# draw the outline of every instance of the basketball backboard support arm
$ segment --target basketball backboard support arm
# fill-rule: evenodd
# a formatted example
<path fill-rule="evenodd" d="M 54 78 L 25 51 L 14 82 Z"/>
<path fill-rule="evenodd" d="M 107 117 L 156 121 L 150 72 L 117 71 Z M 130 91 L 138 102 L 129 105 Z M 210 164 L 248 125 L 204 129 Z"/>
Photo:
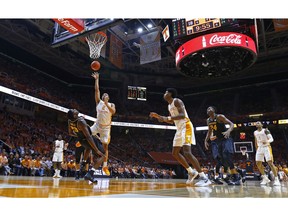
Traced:
<path fill-rule="evenodd" d="M 104 30 L 112 27 L 124 21 L 123 19 L 88 19 L 84 20 L 84 27 L 86 29 L 82 32 L 74 34 L 71 34 L 68 30 L 64 29 L 56 22 L 55 22 L 53 31 L 51 47 L 55 48 L 61 46 L 65 44 L 73 41 L 79 38 L 80 37 L 84 37 L 89 35 L 89 34 Z"/>

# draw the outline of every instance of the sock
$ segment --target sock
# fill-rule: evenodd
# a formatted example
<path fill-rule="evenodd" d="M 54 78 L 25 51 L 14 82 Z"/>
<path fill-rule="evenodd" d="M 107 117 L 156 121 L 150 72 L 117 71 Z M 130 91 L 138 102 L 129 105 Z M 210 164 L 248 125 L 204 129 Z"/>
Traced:
<path fill-rule="evenodd" d="M 189 172 L 187 173 L 192 173 L 193 171 L 191 167 L 189 167 L 185 169 Z"/>
<path fill-rule="evenodd" d="M 56 176 L 58 172 L 58 169 L 55 169 L 55 171 L 54 175 Z"/>
<path fill-rule="evenodd" d="M 107 162 L 103 162 L 103 167 L 107 167 Z"/>
<path fill-rule="evenodd" d="M 60 171 L 62 171 L 58 169 L 57 171 L 57 175 L 60 176 Z"/>
<path fill-rule="evenodd" d="M 80 177 L 80 171 L 78 170 L 76 170 L 76 174 L 75 177 Z"/>

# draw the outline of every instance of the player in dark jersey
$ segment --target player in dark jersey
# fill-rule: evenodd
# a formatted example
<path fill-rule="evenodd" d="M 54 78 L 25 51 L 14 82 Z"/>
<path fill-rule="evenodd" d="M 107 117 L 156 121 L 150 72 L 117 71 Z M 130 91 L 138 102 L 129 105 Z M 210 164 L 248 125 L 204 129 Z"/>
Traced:
<path fill-rule="evenodd" d="M 96 162 L 93 169 L 92 167 L 87 173 L 84 178 L 94 183 L 97 183 L 97 181 L 93 176 L 94 171 L 101 165 L 105 158 L 104 152 L 103 148 L 101 149 L 101 148 L 101 144 L 97 146 L 97 142 L 93 139 L 91 131 L 89 126 L 86 122 L 84 118 L 79 116 L 79 114 L 78 110 L 74 109 L 70 109 L 67 114 L 68 120 L 68 131 L 70 136 L 73 136 L 78 138 L 78 140 L 85 149 L 84 152 L 84 161 L 88 161 L 87 160 L 91 151 L 96 155 L 99 155 L 100 157 Z M 100 151 L 99 148 L 103 151 L 103 152 Z"/>
<path fill-rule="evenodd" d="M 232 160 L 232 157 L 234 153 L 233 142 L 232 138 L 230 136 L 231 131 L 233 130 L 234 124 L 227 118 L 222 114 L 215 114 L 216 108 L 210 105 L 207 109 L 207 113 L 209 117 L 207 120 L 208 130 L 205 140 L 205 147 L 207 151 L 209 147 L 209 140 L 211 141 L 212 151 L 213 158 L 217 160 L 216 173 L 219 172 L 220 167 L 223 165 L 224 169 L 224 174 L 230 167 L 230 172 L 231 176 L 225 176 L 224 181 L 229 185 L 241 185 L 240 181 L 241 179 L 237 170 L 236 169 Z M 229 129 L 226 128 L 225 124 L 229 124 Z M 221 180 L 217 179 L 216 182 L 217 183 Z M 211 138 L 213 133 L 214 138 Z"/>

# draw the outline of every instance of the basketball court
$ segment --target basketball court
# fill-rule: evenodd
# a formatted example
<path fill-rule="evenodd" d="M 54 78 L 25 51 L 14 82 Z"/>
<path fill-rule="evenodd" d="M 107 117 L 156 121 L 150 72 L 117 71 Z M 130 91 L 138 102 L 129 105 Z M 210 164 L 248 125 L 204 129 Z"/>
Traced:
<path fill-rule="evenodd" d="M 287 182 L 281 182 L 281 186 L 272 186 L 272 183 L 266 186 L 260 186 L 260 181 L 247 181 L 241 186 L 213 185 L 206 187 L 195 187 L 192 185 L 186 185 L 186 179 L 120 179 L 110 178 L 98 179 L 98 184 L 89 184 L 86 180 L 75 181 L 74 178 L 68 178 L 54 179 L 51 177 L 36 177 L 14 176 L 0 176 L 0 197 L 15 198 L 288 198 Z"/>
<path fill-rule="evenodd" d="M 108 178 L 98 179 L 98 184 L 90 184 L 84 180 L 76 181 L 72 178 L 53 179 L 52 177 L 37 177 L 15 176 L 0 176 L 0 197 L 5 198 L 201 198 L 288 198 L 287 182 L 281 182 L 281 186 L 272 186 L 273 182 L 265 186 L 260 186 L 260 181 L 248 180 L 240 186 L 216 185 L 211 185 L 207 187 L 196 187 L 193 185 L 186 185 L 186 179 L 122 179 Z M 68 20 L 72 26 L 75 33 L 71 34 L 67 28 L 61 27 L 62 20 L 59 19 L 55 21 L 55 30 L 53 37 L 52 47 L 58 47 L 71 42 L 77 39 L 85 39 L 84 43 L 87 43 L 89 47 L 89 55 L 91 61 L 99 59 L 101 55 L 101 50 L 107 41 L 107 36 L 103 31 L 108 28 L 124 21 L 122 20 L 102 19 L 84 20 L 81 25 L 77 27 L 77 21 L 70 19 L 65 21 L 67 25 Z M 235 152 L 240 154 L 248 160 L 249 154 L 254 152 L 253 146 L 252 142 L 240 142 L 235 144 Z M 32 100 L 33 96 L 25 98 L 25 94 L 19 94 L 15 91 L 5 88 L 1 88 L 3 92 L 16 96 L 37 103 L 37 100 Z M 121 126 L 156 128 L 156 126 L 143 124 L 122 123 L 113 122 L 112 125 Z M 68 112 L 68 109 L 47 102 L 42 100 L 40 104 L 63 112 Z M 85 118 L 89 120 L 96 120 L 86 115 Z M 100 64 L 96 67 L 95 71 L 100 70 Z M 160 129 L 173 129 L 166 126 Z"/>

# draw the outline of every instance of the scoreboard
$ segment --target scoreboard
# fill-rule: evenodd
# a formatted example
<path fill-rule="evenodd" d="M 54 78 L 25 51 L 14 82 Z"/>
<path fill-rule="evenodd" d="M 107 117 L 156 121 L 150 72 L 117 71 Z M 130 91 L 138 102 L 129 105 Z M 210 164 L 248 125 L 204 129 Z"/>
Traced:
<path fill-rule="evenodd" d="M 128 86 L 128 97 L 126 98 L 134 100 L 146 101 L 146 87 L 140 87 L 132 86 Z"/>
<path fill-rule="evenodd" d="M 186 23 L 185 19 L 174 19 L 176 20 L 172 20 L 172 27 L 173 33 L 173 37 L 176 38 L 184 36 L 186 36 Z"/>
<path fill-rule="evenodd" d="M 186 19 L 186 27 L 187 35 L 189 35 L 200 32 L 206 31 L 212 29 L 217 28 L 221 26 L 220 18 L 215 18 L 211 19 L 207 18 L 201 18 L 197 19 Z"/>
<path fill-rule="evenodd" d="M 174 39 L 180 38 L 186 36 L 193 35 L 193 34 L 202 32 L 218 28 L 222 26 L 225 26 L 233 24 L 238 20 L 234 19 L 230 19 L 210 18 L 182 18 L 180 19 L 176 19 L 172 20 L 172 27 L 173 35 Z"/>

